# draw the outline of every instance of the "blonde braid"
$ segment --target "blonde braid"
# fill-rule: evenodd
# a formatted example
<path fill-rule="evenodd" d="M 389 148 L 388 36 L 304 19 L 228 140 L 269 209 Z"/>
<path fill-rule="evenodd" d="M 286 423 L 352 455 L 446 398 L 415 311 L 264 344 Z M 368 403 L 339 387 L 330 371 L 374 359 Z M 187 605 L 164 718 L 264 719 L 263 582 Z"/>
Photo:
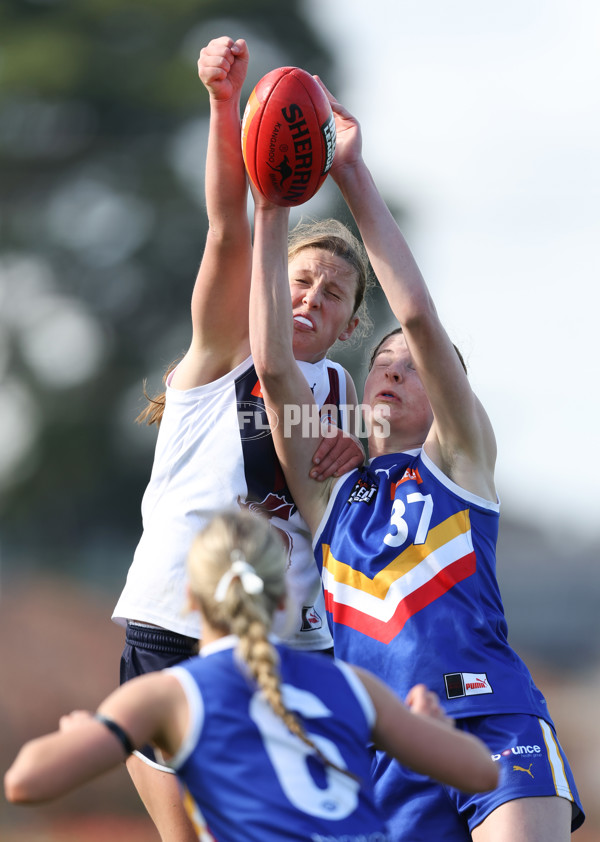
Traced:
<path fill-rule="evenodd" d="M 289 731 L 315 752 L 323 764 L 356 779 L 354 775 L 347 770 L 338 766 L 325 756 L 314 742 L 306 733 L 302 724 L 297 715 L 286 707 L 283 699 L 279 666 L 279 657 L 277 651 L 268 638 L 268 627 L 264 621 L 264 614 L 256 598 L 246 594 L 238 579 L 230 585 L 229 594 L 234 590 L 235 610 L 232 614 L 231 631 L 239 637 L 238 654 L 245 664 L 265 699 L 276 715 L 281 718 Z"/>
<path fill-rule="evenodd" d="M 281 718 L 289 731 L 315 752 L 323 764 L 356 779 L 347 769 L 341 768 L 328 759 L 308 736 L 296 714 L 289 710 L 283 701 L 278 653 L 268 637 L 273 615 L 285 593 L 285 576 L 286 558 L 284 549 L 276 533 L 262 517 L 241 510 L 220 514 L 196 537 L 190 553 L 188 568 L 192 590 L 199 602 L 204 616 L 210 625 L 226 634 L 235 634 L 239 639 L 237 653 L 275 714 Z M 263 591 L 256 594 L 247 593 L 240 578 L 233 578 L 222 600 L 218 602 L 214 599 L 215 590 L 222 577 L 231 566 L 232 555 L 240 552 L 264 583 Z"/>

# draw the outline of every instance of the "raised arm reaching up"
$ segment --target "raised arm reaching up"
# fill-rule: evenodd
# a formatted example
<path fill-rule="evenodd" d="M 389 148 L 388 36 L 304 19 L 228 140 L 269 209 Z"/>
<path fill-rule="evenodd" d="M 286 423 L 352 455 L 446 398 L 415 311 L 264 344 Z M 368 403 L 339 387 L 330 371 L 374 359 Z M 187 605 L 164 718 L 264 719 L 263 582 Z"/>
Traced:
<path fill-rule="evenodd" d="M 225 36 L 214 40 L 201 50 L 198 65 L 199 76 L 209 93 L 211 110 L 205 174 L 205 191 L 209 227 L 203 256 L 192 296 L 193 339 L 190 348 L 174 374 L 171 383 L 176 389 L 187 389 L 211 382 L 231 370 L 248 356 L 248 302 L 251 267 L 251 233 L 247 210 L 247 182 L 240 142 L 240 100 L 249 60 L 248 49 L 243 39 L 234 40 Z"/>
<path fill-rule="evenodd" d="M 333 479 L 319 483 L 308 476 L 319 439 L 318 414 L 314 396 L 295 358 L 294 348 L 303 347 L 305 359 L 324 337 L 329 337 L 330 345 L 337 338 L 344 340 L 349 338 L 357 324 L 356 309 L 358 273 L 350 258 L 351 251 L 340 236 L 329 237 L 318 245 L 304 247 L 288 261 L 287 245 L 289 210 L 269 204 L 260 194 L 255 194 L 254 244 L 250 317 L 250 332 L 252 352 L 266 404 L 277 415 L 278 425 L 271 425 L 278 456 L 294 499 L 311 530 L 316 527 L 325 508 Z"/>
<path fill-rule="evenodd" d="M 327 91 L 336 118 L 337 144 L 331 175 L 338 185 L 357 224 L 376 276 L 401 327 L 408 351 L 407 364 L 414 366 L 431 405 L 433 418 L 423 417 L 420 425 L 404 426 L 397 440 L 371 437 L 369 450 L 372 457 L 383 451 L 407 449 L 421 444 L 426 439 L 426 452 L 444 473 L 464 488 L 491 500 L 496 500 L 493 477 L 496 452 L 495 438 L 487 415 L 471 388 L 461 360 L 440 320 L 432 298 L 409 247 L 380 193 L 362 156 L 362 140 L 358 121 Z M 403 376 L 402 371 L 393 371 L 378 379 L 377 388 L 385 387 L 385 378 L 391 381 Z M 365 403 L 375 396 L 365 393 Z M 385 352 L 377 364 L 385 362 Z"/>

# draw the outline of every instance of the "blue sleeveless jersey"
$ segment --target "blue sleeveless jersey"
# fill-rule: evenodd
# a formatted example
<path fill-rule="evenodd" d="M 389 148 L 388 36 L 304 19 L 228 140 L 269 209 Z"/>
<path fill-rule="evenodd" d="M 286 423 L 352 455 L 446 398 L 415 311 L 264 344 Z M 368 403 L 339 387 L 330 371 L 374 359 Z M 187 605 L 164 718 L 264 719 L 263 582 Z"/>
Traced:
<path fill-rule="evenodd" d="M 371 778 L 371 754 L 367 748 L 375 714 L 369 695 L 354 673 L 326 656 L 301 652 L 278 646 L 284 698 L 287 708 L 296 712 L 308 735 L 332 762 L 351 771 L 361 782 L 323 765 L 311 749 L 291 733 L 246 676 L 234 653 L 235 638 L 226 638 L 209 648 L 209 655 L 194 658 L 170 670 L 182 683 L 191 709 L 191 724 L 181 750 L 171 763 L 185 787 L 185 804 L 201 840 L 223 842 L 278 842 L 282 839 L 318 842 L 387 842 L 388 838 L 383 820 L 375 807 Z"/>
<path fill-rule="evenodd" d="M 454 718 L 506 713 L 529 713 L 551 722 L 544 699 L 527 668 L 508 643 L 506 623 L 495 571 L 495 554 L 500 506 L 462 490 L 441 472 L 422 450 L 377 456 L 367 467 L 352 471 L 338 482 L 314 540 L 315 555 L 321 568 L 327 612 L 337 657 L 372 670 L 404 698 L 411 687 L 422 682 L 438 694 L 448 714 Z"/>

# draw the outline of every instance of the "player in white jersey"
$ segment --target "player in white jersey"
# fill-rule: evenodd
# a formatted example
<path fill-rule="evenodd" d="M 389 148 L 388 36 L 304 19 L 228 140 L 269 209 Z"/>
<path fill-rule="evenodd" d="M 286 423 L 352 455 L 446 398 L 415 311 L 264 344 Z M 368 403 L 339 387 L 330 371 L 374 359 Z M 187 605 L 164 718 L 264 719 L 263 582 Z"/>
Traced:
<path fill-rule="evenodd" d="M 441 711 L 436 697 L 421 685 L 411 689 L 411 710 L 370 672 L 274 643 L 268 635 L 275 612 L 286 598 L 286 551 L 265 518 L 239 510 L 218 514 L 195 539 L 189 557 L 190 602 L 201 615 L 203 630 L 201 653 L 177 667 L 132 679 L 103 701 L 95 715 L 79 711 L 61 719 L 60 730 L 25 744 L 5 776 L 5 793 L 10 802 L 31 803 L 54 798 L 119 764 L 132 749 L 151 740 L 177 771 L 196 838 L 205 842 L 268 842 L 342 839 L 346 842 L 388 842 L 384 820 L 375 805 L 370 773 L 371 739 L 406 766 L 470 792 L 493 789 L 497 780 L 496 768 L 483 742 L 455 729 Z"/>
<path fill-rule="evenodd" d="M 198 616 L 185 614 L 185 558 L 193 537 L 215 511 L 235 503 L 265 512 L 288 544 L 291 597 L 297 601 L 297 611 L 282 639 L 296 647 L 317 650 L 332 647 L 324 613 L 319 575 L 311 549 L 310 534 L 287 489 L 272 444 L 267 416 L 249 349 L 248 305 L 251 270 L 251 239 L 247 208 L 247 184 L 240 143 L 240 96 L 249 58 L 245 42 L 224 37 L 211 42 L 200 54 L 198 72 L 210 95 L 210 122 L 206 166 L 206 198 L 209 227 L 204 253 L 191 299 L 192 337 L 190 348 L 167 378 L 165 395 L 150 404 L 148 421 L 161 422 L 152 474 L 142 503 L 143 533 L 112 619 L 127 627 L 121 665 L 121 683 L 141 674 L 173 665 L 197 652 L 200 629 Z M 290 247 L 292 268 L 299 255 L 310 255 L 317 245 L 339 254 L 353 276 L 354 305 L 350 314 L 341 306 L 335 288 L 306 273 L 290 277 L 294 303 L 294 349 L 318 403 L 356 404 L 354 385 L 342 368 L 324 359 L 333 342 L 350 338 L 359 320 L 356 312 L 364 295 L 369 265 L 363 247 L 342 224 L 332 221 L 299 228 Z M 149 746 L 128 760 L 130 775 L 164 842 L 187 842 L 195 836 L 181 806 L 173 773 L 155 759 Z M 344 466 L 343 441 L 328 439 L 335 446 L 318 470 L 331 463 L 330 471 Z M 363 460 L 359 446 L 352 445 L 353 467 Z"/>

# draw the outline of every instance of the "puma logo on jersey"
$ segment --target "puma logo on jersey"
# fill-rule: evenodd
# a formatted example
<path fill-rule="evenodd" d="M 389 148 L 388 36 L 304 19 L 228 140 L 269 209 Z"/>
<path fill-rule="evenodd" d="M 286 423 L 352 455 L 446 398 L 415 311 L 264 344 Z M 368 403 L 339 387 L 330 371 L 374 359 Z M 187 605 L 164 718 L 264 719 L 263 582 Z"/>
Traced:
<path fill-rule="evenodd" d="M 513 770 L 515 771 L 519 771 L 524 772 L 529 775 L 534 780 L 534 776 L 532 772 L 531 773 L 531 768 L 533 764 L 531 763 L 527 769 L 521 766 L 517 765 L 513 765 Z"/>
<path fill-rule="evenodd" d="M 452 673 L 444 675 L 447 698 L 450 699 L 465 696 L 477 695 L 493 693 L 493 690 L 487 677 L 486 673 L 472 674 L 474 673 Z"/>

